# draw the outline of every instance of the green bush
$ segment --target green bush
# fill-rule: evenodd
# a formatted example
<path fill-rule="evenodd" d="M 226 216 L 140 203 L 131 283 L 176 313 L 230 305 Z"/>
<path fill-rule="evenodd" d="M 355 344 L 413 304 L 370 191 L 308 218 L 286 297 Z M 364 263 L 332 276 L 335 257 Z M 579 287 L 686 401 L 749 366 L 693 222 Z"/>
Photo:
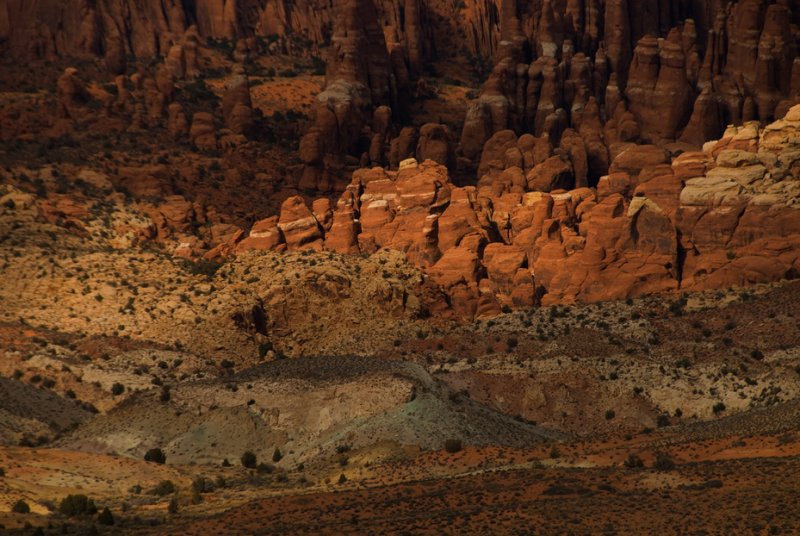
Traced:
<path fill-rule="evenodd" d="M 12 512 L 21 514 L 25 514 L 30 513 L 30 507 L 25 501 L 20 499 L 14 504 L 12 508 Z"/>
<path fill-rule="evenodd" d="M 165 496 L 173 493 L 177 490 L 173 482 L 169 480 L 162 480 L 156 487 L 152 489 L 150 493 L 154 495 L 161 496 Z"/>
<path fill-rule="evenodd" d="M 270 474 L 274 472 L 275 468 L 272 464 L 262 462 L 256 467 L 256 471 L 261 474 Z"/>
<path fill-rule="evenodd" d="M 116 396 L 121 395 L 125 390 L 125 386 L 120 383 L 114 383 L 111 389 L 111 393 Z"/>
<path fill-rule="evenodd" d="M 675 462 L 669 454 L 665 453 L 657 453 L 653 466 L 654 469 L 661 471 L 667 471 L 671 470 L 675 468 Z"/>
<path fill-rule="evenodd" d="M 107 506 L 105 507 L 98 517 L 98 523 L 102 525 L 111 526 L 115 524 L 115 521 L 112 513 Z"/>
<path fill-rule="evenodd" d="M 160 464 L 164 464 L 166 461 L 166 456 L 163 451 L 159 448 L 151 448 L 145 453 L 144 460 L 146 461 Z"/>
<path fill-rule="evenodd" d="M 632 452 L 624 462 L 624 466 L 628 468 L 640 468 L 644 466 L 642 459 L 637 455 Z"/>
<path fill-rule="evenodd" d="M 276 463 L 280 461 L 283 457 L 283 455 L 280 450 L 276 447 L 273 453 L 272 460 Z"/>
<path fill-rule="evenodd" d="M 222 265 L 216 262 L 202 259 L 192 262 L 188 261 L 184 264 L 184 268 L 190 273 L 194 275 L 202 275 L 211 278 Z"/>
<path fill-rule="evenodd" d="M 60 501 L 59 510 L 64 516 L 71 517 L 81 515 L 93 515 L 97 512 L 97 508 L 93 500 L 82 494 L 76 494 L 72 495 L 69 495 Z"/>
<path fill-rule="evenodd" d="M 213 481 L 211 479 L 201 476 L 193 479 L 192 486 L 193 491 L 200 493 L 206 493 L 213 492 L 215 488 Z"/>
<path fill-rule="evenodd" d="M 462 450 L 462 444 L 461 440 L 457 439 L 447 439 L 445 442 L 445 450 L 449 453 L 456 453 Z"/>
<path fill-rule="evenodd" d="M 248 468 L 254 468 L 258 465 L 257 461 L 257 457 L 254 452 L 249 451 L 245 451 L 241 457 L 241 466 Z"/>

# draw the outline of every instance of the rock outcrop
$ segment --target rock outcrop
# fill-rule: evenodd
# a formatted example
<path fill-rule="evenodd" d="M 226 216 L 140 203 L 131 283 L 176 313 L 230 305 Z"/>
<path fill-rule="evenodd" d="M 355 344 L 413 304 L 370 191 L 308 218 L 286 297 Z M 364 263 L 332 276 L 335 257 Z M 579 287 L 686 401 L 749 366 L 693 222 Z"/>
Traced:
<path fill-rule="evenodd" d="M 252 105 L 247 75 L 242 65 L 235 66 L 222 100 L 222 113 L 227 127 L 235 134 L 245 135 L 251 132 L 253 124 L 253 114 Z"/>
<path fill-rule="evenodd" d="M 586 1 L 567 2 L 548 1 L 529 4 L 503 1 L 498 30 L 488 25 L 489 32 L 499 31 L 499 42 L 490 37 L 485 45 L 493 50 L 495 65 L 478 98 L 469 105 L 460 139 L 459 153 L 478 167 L 478 176 L 485 174 L 483 149 L 498 133 L 509 129 L 519 136 L 526 133 L 547 137 L 553 146 L 559 146 L 566 128 L 579 133 L 587 146 L 582 149 L 571 139 L 569 157 L 578 173 L 576 185 L 583 184 L 583 151 L 589 155 L 588 184 L 595 185 L 608 168 L 608 154 L 618 142 L 670 143 L 676 140 L 699 147 L 705 140 L 720 136 L 725 125 L 755 120 L 767 123 L 798 102 L 797 56 L 798 36 L 790 24 L 800 8 L 796 3 L 743 0 L 725 5 L 718 2 L 697 2 L 676 7 L 664 2 L 630 2 L 626 0 Z"/>
<path fill-rule="evenodd" d="M 357 170 L 333 211 L 326 199 L 314 203 L 313 210 L 298 196 L 285 201 L 280 217 L 259 222 L 238 249 L 284 249 L 321 248 L 342 253 L 373 253 L 381 247 L 401 251 L 447 292 L 455 309 L 467 317 L 496 314 L 502 306 L 529 307 L 538 304 L 585 302 L 641 296 L 650 293 L 727 287 L 800 276 L 800 109 L 797 105 L 783 119 L 759 130 L 757 123 L 729 129 L 719 141 L 707 143 L 702 151 L 686 152 L 675 158 L 656 146 L 627 146 L 611 163 L 612 174 L 602 177 L 597 188 L 566 188 L 557 177 L 566 176 L 569 159 L 553 155 L 531 169 L 526 182 L 521 168 L 514 167 L 522 180 L 498 191 L 493 185 L 458 187 L 450 181 L 446 167 L 432 160 L 401 162 L 398 172 L 377 168 Z M 519 152 L 522 144 L 511 134 L 497 153 Z"/>
<path fill-rule="evenodd" d="M 77 69 L 73 68 L 67 68 L 57 81 L 58 113 L 59 117 L 75 120 L 80 119 L 83 114 L 82 109 L 91 98 L 83 81 L 79 78 Z"/>
<path fill-rule="evenodd" d="M 22 59 L 102 55 L 111 73 L 124 73 L 128 55 L 141 59 L 165 58 L 153 81 L 142 79 L 147 101 L 133 104 L 134 129 L 161 121 L 173 99 L 164 81 L 195 77 L 200 71 L 199 46 L 210 39 L 228 44 L 236 61 L 244 62 L 256 51 L 304 56 L 327 54 L 326 84 L 314 107 L 314 124 L 302 139 L 300 155 L 303 168 L 299 181 L 301 189 L 342 192 L 358 163 L 395 166 L 406 157 L 432 158 L 464 176 L 479 168 L 478 180 L 485 174 L 485 146 L 501 131 L 544 138 L 571 163 L 575 176 L 573 186 L 594 185 L 606 173 L 618 142 L 666 144 L 677 141 L 697 147 L 706 139 L 720 137 L 726 125 L 755 120 L 765 124 L 782 115 L 800 99 L 800 65 L 796 22 L 800 8 L 797 2 L 764 0 L 669 2 L 662 0 L 548 0 L 533 2 L 469 0 L 457 4 L 414 0 L 303 0 L 287 4 L 280 0 L 246 0 L 179 2 L 160 0 L 71 0 L 65 5 L 52 0 L 0 2 L 0 52 Z M 426 66 L 446 52 L 469 53 L 475 66 L 495 63 L 477 98 L 469 103 L 460 134 L 450 135 L 427 124 L 421 131 L 408 125 L 408 100 L 418 82 L 424 87 Z M 242 90 L 247 80 L 236 74 L 223 107 L 225 123 L 233 136 L 223 136 L 225 146 L 239 144 L 253 119 Z"/>

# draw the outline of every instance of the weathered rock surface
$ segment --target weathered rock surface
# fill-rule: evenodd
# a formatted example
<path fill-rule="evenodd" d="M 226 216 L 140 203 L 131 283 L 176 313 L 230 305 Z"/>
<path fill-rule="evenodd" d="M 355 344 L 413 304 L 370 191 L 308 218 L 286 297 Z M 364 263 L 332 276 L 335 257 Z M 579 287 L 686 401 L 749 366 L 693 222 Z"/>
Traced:
<path fill-rule="evenodd" d="M 445 50 L 465 49 L 477 58 L 494 59 L 494 67 L 477 100 L 469 102 L 457 154 L 480 166 L 482 177 L 484 145 L 498 132 L 511 129 L 516 135 L 544 136 L 557 148 L 566 129 L 577 132 L 587 145 L 582 149 L 571 140 L 567 151 L 578 176 L 575 185 L 594 184 L 606 173 L 615 142 L 661 143 L 678 139 L 697 146 L 707 139 L 719 137 L 725 125 L 757 120 L 766 123 L 783 114 L 800 96 L 796 21 L 800 7 L 797 3 L 756 0 L 683 2 L 679 8 L 662 1 L 600 0 L 557 0 L 531 3 L 472 0 L 456 5 L 415 0 L 306 0 L 289 5 L 277 0 L 179 3 L 155 0 L 121 2 L 72 0 L 65 6 L 52 0 L 6 1 L 0 4 L 0 50 L 20 59 L 103 55 L 112 73 L 123 73 L 127 55 L 143 58 L 165 57 L 163 72 L 175 80 L 198 74 L 198 45 L 208 38 L 222 39 L 236 45 L 236 56 L 244 60 L 255 45 L 254 36 L 277 36 L 281 49 L 301 55 L 318 53 L 329 42 L 325 90 L 317 101 L 314 126 L 303 139 L 301 158 L 304 164 L 302 187 L 341 191 L 349 180 L 348 156 L 363 160 L 365 146 L 369 163 L 385 165 L 394 134 L 372 116 L 377 107 L 387 106 L 396 126 L 402 126 L 410 84 L 422 75 L 424 65 Z M 451 146 L 441 145 L 446 135 L 429 127 L 420 137 L 422 155 L 403 149 L 393 163 L 409 156 L 455 165 Z M 229 129 L 238 136 L 250 121 L 246 103 L 232 96 L 224 114 Z M 146 113 L 159 118 L 172 100 L 159 83 L 160 93 L 152 93 Z M 303 35 L 313 45 L 302 50 L 292 43 L 291 35 Z M 424 152 L 432 135 L 438 148 Z"/>
<path fill-rule="evenodd" d="M 752 125 L 729 129 L 721 140 L 706 144 L 705 152 L 688 152 L 675 159 L 657 146 L 628 146 L 611 164 L 614 173 L 601 179 L 598 187 L 569 189 L 557 179 L 568 172 L 569 162 L 556 155 L 533 167 L 520 188 L 457 187 L 450 181 L 445 167 L 433 161 L 405 161 L 397 172 L 376 168 L 358 170 L 334 210 L 330 229 L 325 229 L 300 197 L 285 202 L 278 225 L 285 237 L 276 242 L 277 233 L 261 245 L 264 249 L 320 247 L 343 253 L 372 252 L 382 247 L 400 251 L 445 289 L 458 313 L 467 316 L 495 314 L 501 305 L 525 307 L 538 303 L 566 303 L 626 298 L 655 292 L 726 287 L 798 276 L 800 268 L 800 174 L 786 174 L 784 162 L 799 162 L 800 106 L 793 108 L 786 118 L 760 130 Z M 517 150 L 519 144 L 512 133 L 499 142 L 496 154 L 506 154 L 502 147 Z M 260 236 L 262 224 L 253 230 Z"/>
<path fill-rule="evenodd" d="M 800 96 L 796 77 L 797 33 L 790 25 L 800 8 L 797 3 L 744 0 L 727 5 L 717 2 L 696 2 L 674 10 L 665 2 L 634 2 L 626 0 L 529 3 L 503 2 L 498 28 L 488 25 L 489 36 L 476 34 L 493 53 L 495 64 L 477 99 L 469 104 L 460 139 L 460 153 L 478 167 L 479 178 L 488 172 L 485 146 L 494 144 L 497 134 L 510 130 L 519 136 L 527 132 L 548 138 L 552 146 L 560 146 L 563 133 L 570 128 L 570 139 L 566 148 L 577 175 L 575 185 L 584 185 L 584 175 L 592 186 L 608 171 L 608 153 L 615 154 L 614 145 L 621 142 L 665 144 L 677 140 L 699 147 L 705 140 L 718 138 L 726 125 L 758 120 L 764 124 L 782 115 Z M 578 132 L 586 147 L 576 145 L 572 132 Z M 590 164 L 585 172 L 584 151 Z"/>

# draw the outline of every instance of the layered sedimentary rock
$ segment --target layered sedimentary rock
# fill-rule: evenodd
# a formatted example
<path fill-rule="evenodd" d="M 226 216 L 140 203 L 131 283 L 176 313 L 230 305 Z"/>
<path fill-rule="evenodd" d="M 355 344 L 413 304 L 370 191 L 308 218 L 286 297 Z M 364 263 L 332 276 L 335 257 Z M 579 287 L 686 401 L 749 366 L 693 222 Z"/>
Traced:
<path fill-rule="evenodd" d="M 364 126 L 386 123 L 380 119 L 386 106 L 390 114 L 399 110 L 400 88 L 397 81 L 407 79 L 407 74 L 397 72 L 403 68 L 392 62 L 374 5 L 370 0 L 352 0 L 338 3 L 331 46 L 328 52 L 326 71 L 326 87 L 316 98 L 314 112 L 314 124 L 300 142 L 300 157 L 305 165 L 300 187 L 325 191 L 331 189 L 342 190 L 345 180 L 346 158 L 362 140 L 369 144 L 374 132 L 364 133 Z M 374 153 L 383 153 L 379 146 Z M 375 134 L 383 134 L 379 129 Z"/>
<path fill-rule="evenodd" d="M 537 172 L 532 183 L 523 180 L 501 189 L 492 183 L 457 188 L 449 179 L 447 169 L 436 161 L 403 161 L 398 172 L 377 168 L 358 170 L 333 210 L 326 199 L 309 206 L 298 196 L 286 201 L 279 217 L 259 222 L 237 249 L 280 249 L 321 248 L 342 253 L 371 253 L 382 247 L 401 251 L 449 293 L 453 306 L 466 317 L 496 314 L 504 306 L 514 307 L 627 298 L 655 292 L 719 288 L 800 276 L 800 109 L 797 105 L 784 118 L 760 130 L 756 122 L 727 130 L 719 141 L 706 143 L 703 150 L 688 151 L 675 158 L 659 147 L 629 145 L 611 162 L 612 173 L 601 178 L 596 188 L 533 190 L 540 176 L 554 176 Z M 511 134 L 507 141 L 511 153 L 519 152 L 520 142 Z M 532 168 L 558 166 L 557 155 Z"/>
<path fill-rule="evenodd" d="M 189 2 L 170 0 L 119 1 L 101 0 L 70 0 L 66 2 L 51 0 L 3 0 L 0 4 L 0 50 L 6 50 L 15 56 L 28 59 L 76 56 L 105 56 L 109 69 L 117 73 L 123 72 L 127 55 L 143 58 L 166 57 L 177 78 L 182 64 L 192 72 L 194 43 L 185 43 L 181 37 L 189 30 L 203 40 L 210 38 L 237 43 L 254 36 L 289 38 L 299 35 L 318 46 L 329 43 L 338 6 L 343 3 L 314 0 L 287 3 L 283 0 L 200 0 Z M 418 73 L 427 57 L 433 50 L 433 30 L 428 22 L 428 11 L 419 0 L 391 0 L 374 3 L 387 42 L 408 62 L 413 73 Z M 289 42 L 283 42 L 283 48 L 292 52 L 302 52 Z M 433 8 L 440 13 L 444 13 L 441 8 Z"/>
<path fill-rule="evenodd" d="M 82 107 L 89 101 L 91 97 L 83 81 L 79 78 L 77 69 L 68 67 L 58 79 L 56 84 L 58 101 L 57 104 L 59 117 L 67 118 L 75 120 L 80 118 L 82 114 Z"/>
<path fill-rule="evenodd" d="M 767 122 L 784 113 L 798 98 L 800 68 L 797 64 L 798 34 L 792 23 L 800 11 L 800 3 L 745 0 L 731 3 L 711 2 L 678 3 L 657 1 L 633 2 L 626 0 L 564 1 L 550 0 L 532 3 L 503 2 L 499 14 L 499 44 L 492 44 L 495 66 L 478 99 L 469 105 L 460 139 L 460 154 L 477 165 L 484 145 L 502 130 L 546 136 L 557 147 L 566 128 L 579 132 L 586 142 L 591 140 L 589 182 L 594 184 L 604 172 L 602 153 L 612 151 L 616 142 L 668 143 L 677 140 L 697 146 L 707 139 L 720 136 L 725 126 L 752 120 Z M 584 183 L 582 172 L 575 185 Z"/>
<path fill-rule="evenodd" d="M 443 20 L 444 2 L 340 0 L 329 3 L 232 0 L 227 2 L 145 0 L 138 3 L 72 0 L 67 2 L 0 0 L 0 48 L 21 58 L 88 54 L 103 56 L 111 73 L 125 73 L 127 56 L 165 56 L 165 61 L 116 78 L 114 95 L 96 86 L 88 90 L 74 69 L 67 69 L 57 82 L 58 122 L 53 131 L 82 122 L 91 99 L 101 101 L 107 116 L 132 131 L 164 125 L 175 139 L 187 138 L 195 149 L 216 155 L 243 143 L 254 124 L 246 73 L 236 66 L 224 90 L 220 111 L 181 101 L 174 83 L 198 75 L 207 37 L 237 41 L 231 55 L 242 65 L 258 47 L 254 34 L 284 36 L 271 44 L 291 53 L 290 38 L 300 27 L 313 44 L 329 43 L 324 90 L 315 99 L 313 125 L 300 141 L 301 176 L 278 214 L 260 220 L 248 233 L 221 226 L 205 244 L 190 237 L 197 210 L 186 198 L 171 197 L 154 217 L 155 236 L 181 239 L 181 255 L 217 257 L 255 249 L 325 249 L 347 254 L 372 253 L 383 247 L 401 251 L 449 293 L 452 302 L 464 316 L 492 315 L 504 307 L 628 297 L 650 292 L 706 288 L 768 280 L 797 275 L 798 198 L 800 109 L 791 107 L 800 97 L 800 61 L 796 60 L 798 3 L 745 0 L 723 3 L 614 0 L 468 1 L 453 7 L 464 16 Z M 494 67 L 478 98 L 469 103 L 460 136 L 440 120 L 408 118 L 410 95 L 426 93 L 425 80 L 415 83 L 437 51 L 442 26 L 452 25 L 470 53 L 494 57 Z M 131 193 L 155 198 L 169 194 L 158 187 L 169 178 L 150 181 L 131 176 Z M 339 195 L 308 202 L 296 192 Z M 63 202 L 48 212 L 68 213 L 73 209 Z M 763 126 L 786 112 L 786 119 Z"/>
<path fill-rule="evenodd" d="M 247 76 L 244 67 L 237 65 L 233 71 L 233 75 L 229 81 L 222 100 L 222 113 L 228 128 L 235 134 L 246 134 L 252 129 L 253 121 L 253 115 L 251 99 Z"/>
<path fill-rule="evenodd" d="M 174 81 L 199 74 L 198 45 L 208 39 L 224 39 L 235 46 L 234 56 L 242 61 L 255 51 L 327 56 L 326 85 L 316 104 L 314 125 L 303 140 L 300 154 L 304 167 L 300 184 L 305 189 L 342 191 L 357 164 L 393 166 L 408 156 L 429 157 L 419 153 L 433 133 L 438 144 L 434 158 L 467 175 L 480 166 L 479 180 L 483 174 L 484 146 L 501 130 L 547 138 L 554 150 L 565 153 L 576 173 L 574 185 L 595 184 L 605 174 L 618 142 L 670 143 L 677 140 L 695 146 L 722 133 L 726 125 L 758 120 L 766 124 L 800 100 L 800 61 L 797 57 L 800 2 L 753 0 L 687 2 L 614 0 L 466 0 L 457 4 L 435 0 L 301 0 L 244 0 L 177 2 L 172 0 L 108 1 L 1 0 L 0 5 L 0 50 L 20 59 L 83 55 L 103 56 L 112 73 L 125 72 L 127 56 L 166 58 L 158 80 L 170 74 Z M 450 54 L 467 55 L 473 65 L 495 64 L 477 99 L 470 103 L 460 133 L 408 130 L 407 101 L 431 62 Z M 172 99 L 161 89 L 163 103 L 155 92 L 135 123 L 150 124 L 165 113 Z M 249 122 L 246 106 L 224 113 L 235 142 Z M 439 141 L 453 139 L 446 149 Z M 584 140 L 581 148 L 574 132 Z"/>

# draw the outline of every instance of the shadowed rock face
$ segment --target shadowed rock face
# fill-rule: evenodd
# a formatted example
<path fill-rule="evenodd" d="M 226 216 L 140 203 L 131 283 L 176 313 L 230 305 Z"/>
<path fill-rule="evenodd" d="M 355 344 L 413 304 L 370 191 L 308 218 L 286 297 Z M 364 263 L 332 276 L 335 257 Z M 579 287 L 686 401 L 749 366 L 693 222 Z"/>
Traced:
<path fill-rule="evenodd" d="M 794 79 L 797 37 L 789 27 L 800 5 L 752 0 L 745 0 L 725 6 L 718 2 L 676 2 L 612 0 L 587 2 L 548 0 L 521 5 L 506 1 L 500 15 L 501 45 L 494 51 L 495 67 L 482 89 L 480 98 L 469 106 L 460 140 L 464 156 L 476 164 L 481 149 L 496 133 L 509 128 L 519 135 L 526 132 L 547 136 L 552 145 L 558 145 L 565 128 L 578 129 L 585 141 L 593 137 L 595 150 L 603 144 L 608 151 L 619 141 L 665 143 L 677 140 L 696 145 L 719 136 L 727 124 L 753 120 L 768 121 L 781 116 L 797 98 L 800 87 Z M 588 110 L 593 125 L 582 126 Z M 590 172 L 590 182 L 595 183 L 600 175 Z M 623 115 L 626 126 L 620 130 Z"/>
<path fill-rule="evenodd" d="M 255 37 L 301 35 L 312 45 L 290 47 L 293 54 L 309 54 L 328 43 L 326 87 L 316 103 L 315 123 L 302 142 L 303 188 L 342 191 L 352 170 L 347 156 L 372 164 L 395 164 L 413 153 L 414 142 L 394 162 L 389 157 L 393 140 L 401 139 L 387 127 L 405 124 L 411 83 L 423 74 L 425 63 L 450 52 L 493 59 L 494 68 L 465 115 L 458 148 L 455 143 L 437 149 L 437 161 L 446 160 L 450 168 L 471 169 L 480 163 L 485 144 L 501 130 L 544 136 L 557 147 L 566 128 L 579 133 L 586 147 L 571 141 L 569 155 L 587 153 L 588 167 L 585 179 L 582 161 L 572 165 L 581 169 L 577 183 L 595 184 L 606 171 L 615 142 L 664 143 L 677 140 L 697 146 L 707 139 L 719 137 L 727 124 L 756 120 L 765 123 L 783 115 L 800 94 L 797 34 L 791 23 L 800 17 L 798 1 L 739 0 L 731 3 L 718 1 L 538 0 L 532 2 L 468 0 L 455 6 L 439 0 L 338 0 L 334 2 L 265 0 L 110 2 L 106 0 L 35 1 L 3 0 L 0 4 L 0 48 L 16 58 L 103 55 L 110 70 L 122 73 L 127 54 L 142 58 L 165 56 L 174 79 L 181 77 L 196 41 L 187 46 L 185 35 L 230 40 L 242 54 L 259 46 Z M 249 121 L 245 104 L 235 113 L 226 111 L 226 120 L 235 134 L 247 128 Z M 372 115 L 382 106 L 389 108 L 389 122 Z"/>

